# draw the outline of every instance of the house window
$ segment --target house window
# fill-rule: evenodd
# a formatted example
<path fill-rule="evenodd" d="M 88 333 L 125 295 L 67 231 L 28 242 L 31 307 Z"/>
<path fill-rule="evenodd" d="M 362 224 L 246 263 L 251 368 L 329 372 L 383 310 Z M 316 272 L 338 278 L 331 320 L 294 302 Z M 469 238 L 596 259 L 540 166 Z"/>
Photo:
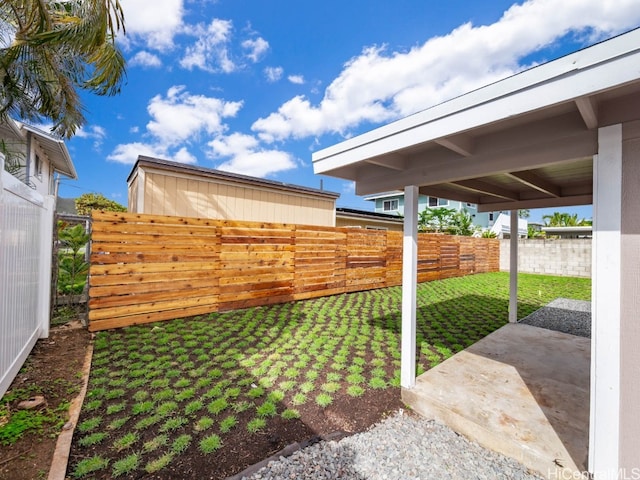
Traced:
<path fill-rule="evenodd" d="M 428 204 L 429 207 L 448 206 L 449 204 L 449 200 L 441 198 L 435 197 L 429 197 Z"/>
<path fill-rule="evenodd" d="M 398 201 L 399 200 L 396 199 L 392 200 L 385 200 L 383 203 L 383 211 L 397 211 L 398 209 Z"/>
<path fill-rule="evenodd" d="M 34 174 L 37 178 L 42 179 L 42 162 L 39 156 L 36 153 L 35 157 Z"/>
<path fill-rule="evenodd" d="M 489 221 L 494 221 L 494 213 L 492 212 L 490 213 L 489 214 Z"/>

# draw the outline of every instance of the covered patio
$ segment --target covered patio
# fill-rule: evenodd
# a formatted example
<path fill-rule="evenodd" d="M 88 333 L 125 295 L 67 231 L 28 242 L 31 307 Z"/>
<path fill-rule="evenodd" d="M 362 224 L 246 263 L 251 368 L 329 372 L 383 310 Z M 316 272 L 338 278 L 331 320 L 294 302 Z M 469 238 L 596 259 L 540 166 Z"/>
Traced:
<path fill-rule="evenodd" d="M 596 478 L 627 478 L 640 467 L 640 373 L 640 322 L 636 313 L 640 310 L 640 144 L 640 30 L 635 30 L 513 76 L 315 153 L 313 159 L 315 172 L 355 181 L 357 194 L 364 195 L 397 190 L 404 191 L 405 207 L 403 258 L 402 363 L 401 381 L 406 396 L 418 395 L 421 381 L 416 382 L 415 359 L 416 346 L 417 210 L 419 194 L 478 204 L 478 211 L 511 210 L 511 229 L 517 231 L 517 209 L 593 204 L 592 335 L 590 345 L 588 462 L 576 461 L 575 469 L 586 469 Z M 517 235 L 511 235 L 509 322 L 517 322 Z M 562 365 L 563 360 L 556 355 L 534 356 L 538 366 L 525 375 L 540 377 Z M 484 353 L 502 349 L 532 349 L 530 342 L 515 346 L 499 338 Z M 517 398 L 504 391 L 502 413 Z M 567 451 L 571 451 L 571 435 L 561 435 L 554 429 Z M 443 391 L 467 380 L 456 379 L 441 385 Z M 532 329 L 539 341 L 543 338 L 544 329 Z M 525 431 L 531 424 L 514 426 L 514 431 Z M 495 429 L 492 433 L 499 438 L 505 433 Z M 562 406 L 570 415 L 571 403 Z M 478 401 L 495 402 L 490 397 Z M 540 408 L 540 398 L 533 395 Z"/>

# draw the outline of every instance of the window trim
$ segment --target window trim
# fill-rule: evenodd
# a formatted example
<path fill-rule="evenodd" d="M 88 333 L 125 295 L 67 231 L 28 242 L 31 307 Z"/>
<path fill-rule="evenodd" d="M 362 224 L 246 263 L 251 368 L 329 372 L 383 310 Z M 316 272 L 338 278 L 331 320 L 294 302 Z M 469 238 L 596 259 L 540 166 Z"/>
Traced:
<path fill-rule="evenodd" d="M 387 200 L 383 200 L 382 206 L 382 210 L 385 212 L 390 211 L 397 211 L 399 207 L 399 200 L 397 199 L 391 199 Z M 387 204 L 389 205 L 389 208 L 386 208 Z"/>

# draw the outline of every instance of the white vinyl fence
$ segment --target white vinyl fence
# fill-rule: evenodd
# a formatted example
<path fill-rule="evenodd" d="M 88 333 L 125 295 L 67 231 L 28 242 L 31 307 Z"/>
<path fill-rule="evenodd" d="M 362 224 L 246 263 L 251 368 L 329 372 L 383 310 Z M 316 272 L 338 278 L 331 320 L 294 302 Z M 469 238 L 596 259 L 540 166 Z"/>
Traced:
<path fill-rule="evenodd" d="M 5 393 L 31 351 L 38 338 L 45 338 L 49 335 L 50 291 L 52 252 L 52 233 L 55 198 L 51 196 L 43 196 L 25 185 L 4 170 L 4 158 L 0 153 L 0 356 L 0 397 Z"/>

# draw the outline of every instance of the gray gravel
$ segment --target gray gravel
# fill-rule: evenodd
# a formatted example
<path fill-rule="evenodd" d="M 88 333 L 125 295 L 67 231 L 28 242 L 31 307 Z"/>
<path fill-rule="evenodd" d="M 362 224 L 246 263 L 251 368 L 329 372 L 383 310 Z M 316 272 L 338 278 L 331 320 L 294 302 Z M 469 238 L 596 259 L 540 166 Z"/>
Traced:
<path fill-rule="evenodd" d="M 591 334 L 591 303 L 588 301 L 584 301 L 562 298 L 558 298 L 526 317 L 520 320 L 521 323 L 562 332 L 583 337 L 590 338 Z"/>
<path fill-rule="evenodd" d="M 362 480 L 495 479 L 542 479 L 516 461 L 486 449 L 458 434 L 442 424 L 400 411 L 374 426 L 369 431 L 346 437 L 338 441 L 324 441 L 271 461 L 258 470 L 254 468 L 244 476 L 240 475 L 236 477 L 248 480 L 322 480 L 329 479 Z M 590 338 L 591 316 L 590 302 L 559 298 L 521 320 L 522 323 Z M 288 454 L 295 449 L 286 449 Z"/>
<path fill-rule="evenodd" d="M 309 479 L 317 480 L 330 479 L 362 480 L 493 479 L 541 479 L 516 461 L 485 449 L 454 432 L 446 426 L 400 411 L 381 422 L 368 431 L 350 436 L 338 441 L 324 441 L 298 451 L 287 458 L 281 457 L 251 475 L 241 478 L 254 480 Z"/>

